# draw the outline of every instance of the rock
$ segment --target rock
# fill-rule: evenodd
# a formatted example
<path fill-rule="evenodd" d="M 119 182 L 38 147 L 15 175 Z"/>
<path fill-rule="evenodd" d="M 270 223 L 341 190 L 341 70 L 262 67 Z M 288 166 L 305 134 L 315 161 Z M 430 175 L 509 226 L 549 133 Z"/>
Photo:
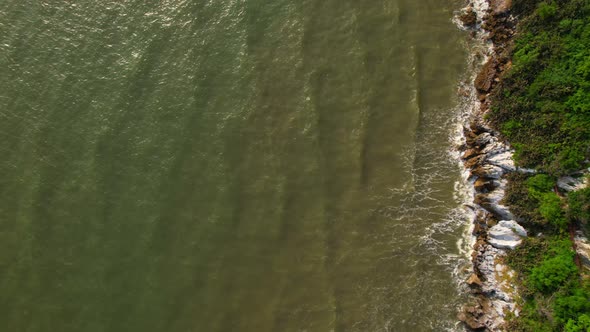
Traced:
<path fill-rule="evenodd" d="M 506 153 L 507 152 L 512 153 L 514 152 L 507 147 L 507 146 L 500 142 L 495 138 L 493 138 L 495 139 L 483 149 L 482 149 L 481 153 L 487 154 L 489 158 L 491 158 L 498 154 Z"/>
<path fill-rule="evenodd" d="M 476 222 L 475 221 L 474 226 L 472 231 L 472 235 L 477 236 L 484 234 L 483 233 L 484 229 L 480 223 Z"/>
<path fill-rule="evenodd" d="M 497 166 L 509 172 L 515 171 L 516 167 L 512 158 L 512 153 L 509 151 L 505 151 L 503 152 L 494 154 L 486 158 L 486 162 L 487 162 L 492 165 Z"/>
<path fill-rule="evenodd" d="M 522 237 L 527 237 L 528 235 L 526 230 L 519 224 L 516 221 L 512 220 L 503 220 L 498 223 L 499 226 L 505 227 L 511 229 L 517 234 Z"/>
<path fill-rule="evenodd" d="M 502 240 L 490 239 L 489 241 L 491 245 L 495 248 L 502 249 L 508 249 L 513 250 L 517 248 L 515 247 L 518 247 L 522 241 L 521 240 L 517 241 L 510 241 Z"/>
<path fill-rule="evenodd" d="M 479 155 L 466 161 L 465 160 L 464 167 L 468 169 L 472 169 L 482 164 L 485 159 L 485 155 Z"/>
<path fill-rule="evenodd" d="M 492 165 L 482 165 L 484 166 L 479 166 L 475 168 L 472 172 L 472 176 L 473 175 L 480 177 L 495 179 L 499 179 L 502 175 L 504 173 L 502 169 L 500 167 Z"/>
<path fill-rule="evenodd" d="M 587 239 L 581 231 L 577 231 L 575 238 L 576 252 L 580 258 L 580 262 L 585 269 L 590 269 L 590 244 Z"/>
<path fill-rule="evenodd" d="M 470 123 L 470 129 L 475 135 L 479 135 L 489 131 L 491 130 L 479 122 L 475 120 Z"/>
<path fill-rule="evenodd" d="M 518 242 L 521 240 L 520 236 L 510 229 L 509 228 L 499 227 L 493 226 L 488 233 L 488 236 L 492 239 L 504 241 L 511 241 Z"/>
<path fill-rule="evenodd" d="M 500 222 L 496 225 L 491 228 L 488 233 L 488 243 L 494 247 L 500 249 L 515 249 L 522 241 L 521 236 L 526 236 L 526 232 L 522 226 L 518 225 L 515 221 L 511 220 L 507 221 L 505 220 Z"/>
<path fill-rule="evenodd" d="M 495 15 L 499 15 L 507 13 L 511 8 L 512 6 L 512 1 L 510 0 L 491 0 L 491 5 L 492 11 Z"/>
<path fill-rule="evenodd" d="M 474 287 L 480 287 L 482 286 L 482 282 L 478 276 L 474 273 L 468 278 L 468 279 L 466 283 L 471 286 Z"/>
<path fill-rule="evenodd" d="M 491 213 L 500 220 L 511 220 L 515 218 L 510 211 L 508 207 L 500 203 L 502 199 L 504 194 L 504 190 L 498 189 L 491 192 L 478 194 L 475 197 L 475 202 L 485 209 Z M 500 181 L 499 188 L 504 187 Z"/>
<path fill-rule="evenodd" d="M 476 25 L 477 21 L 477 13 L 470 7 L 468 7 L 459 17 L 460 21 L 462 22 L 464 26 L 469 27 L 473 27 Z"/>
<path fill-rule="evenodd" d="M 472 330 L 482 330 L 486 328 L 485 321 L 485 314 L 483 309 L 479 306 L 467 306 L 458 316 L 459 320 L 463 322 Z"/>
<path fill-rule="evenodd" d="M 574 178 L 569 176 L 566 176 L 559 178 L 557 182 L 557 186 L 561 189 L 568 192 L 571 191 L 578 190 L 584 188 L 586 184 L 584 180 L 584 178 Z"/>
<path fill-rule="evenodd" d="M 481 93 L 486 93 L 490 91 L 494 82 L 494 78 L 496 77 L 497 73 L 497 68 L 496 70 L 497 63 L 496 59 L 492 58 L 486 62 L 477 76 L 474 83 L 477 90 Z"/>
<path fill-rule="evenodd" d="M 479 178 L 475 181 L 474 186 L 475 190 L 479 192 L 487 192 L 486 184 L 489 182 L 487 179 L 481 178 Z"/>
<path fill-rule="evenodd" d="M 467 136 L 466 143 L 470 146 L 482 149 L 492 142 L 496 142 L 497 140 L 490 133 L 486 132 L 479 134 L 472 133 L 472 134 Z M 488 153 L 483 151 L 482 151 L 482 153 Z"/>
<path fill-rule="evenodd" d="M 486 326 L 484 321 L 483 321 L 472 316 L 466 315 L 467 316 L 463 316 L 463 319 L 460 315 L 459 319 L 465 323 L 471 330 L 475 331 L 484 330 Z"/>
<path fill-rule="evenodd" d="M 535 174 L 538 172 L 534 169 L 532 169 L 526 168 L 518 167 L 517 166 L 516 171 L 522 174 Z"/>
<path fill-rule="evenodd" d="M 474 145 L 479 147 L 481 148 L 487 145 L 493 141 L 494 140 L 493 136 L 489 133 L 485 132 L 477 136 L 474 141 Z"/>
<path fill-rule="evenodd" d="M 462 159 L 467 160 L 468 160 L 481 154 L 480 153 L 478 150 L 474 149 L 467 149 L 463 154 Z"/>
<path fill-rule="evenodd" d="M 497 186 L 496 182 L 492 180 L 484 178 L 478 178 L 474 183 L 474 189 L 478 192 L 482 193 L 486 193 L 494 190 Z"/>

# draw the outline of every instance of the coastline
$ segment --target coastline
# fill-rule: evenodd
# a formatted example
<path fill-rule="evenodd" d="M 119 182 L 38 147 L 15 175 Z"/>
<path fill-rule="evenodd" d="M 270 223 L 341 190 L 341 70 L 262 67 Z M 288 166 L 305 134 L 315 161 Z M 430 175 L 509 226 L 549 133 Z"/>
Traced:
<path fill-rule="evenodd" d="M 510 15 L 511 0 L 473 0 L 461 11 L 457 18 L 459 27 L 470 32 L 472 39 L 472 60 L 470 64 L 471 76 L 466 90 L 462 92 L 469 101 L 469 106 L 462 117 L 462 132 L 461 141 L 457 147 L 464 170 L 464 177 L 470 185 L 471 204 L 466 207 L 473 211 L 469 231 L 471 254 L 471 272 L 466 282 L 470 295 L 470 300 L 463 307 L 458 316 L 468 330 L 500 331 L 508 315 L 518 315 L 517 305 L 518 291 L 510 280 L 516 275 L 502 261 L 507 252 L 520 244 L 521 238 L 527 235 L 523 227 L 517 223 L 509 209 L 502 204 L 507 181 L 505 177 L 508 173 L 518 171 L 529 172 L 529 170 L 517 169 L 512 158 L 513 150 L 498 138 L 499 134 L 484 118 L 490 107 L 489 95 L 504 70 L 511 65 L 505 50 L 514 34 L 515 18 Z"/>

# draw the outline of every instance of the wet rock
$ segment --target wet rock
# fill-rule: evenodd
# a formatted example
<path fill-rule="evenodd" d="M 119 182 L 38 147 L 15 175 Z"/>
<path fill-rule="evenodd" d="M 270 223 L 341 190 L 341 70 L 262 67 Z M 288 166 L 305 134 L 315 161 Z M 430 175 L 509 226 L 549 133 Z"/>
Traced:
<path fill-rule="evenodd" d="M 494 136 L 481 152 L 486 154 L 490 157 L 495 156 L 493 155 L 500 154 L 505 152 L 509 152 L 512 153 L 512 151 L 509 147 L 502 143 L 498 141 L 499 140 L 495 137 Z"/>
<path fill-rule="evenodd" d="M 480 287 L 482 286 L 482 282 L 478 276 L 474 273 L 468 278 L 469 279 L 465 282 L 469 285 L 473 287 Z"/>
<path fill-rule="evenodd" d="M 480 134 L 476 135 L 473 133 L 467 137 L 466 142 L 469 146 L 481 149 L 485 147 L 489 144 L 496 141 L 494 137 L 489 133 L 485 132 Z"/>
<path fill-rule="evenodd" d="M 486 132 L 477 136 L 474 141 L 474 145 L 478 147 L 484 147 L 490 143 L 494 140 L 493 136 L 490 133 Z"/>
<path fill-rule="evenodd" d="M 481 154 L 480 153 L 477 149 L 469 149 L 465 151 L 462 156 L 462 159 L 467 160 L 468 160 Z"/>
<path fill-rule="evenodd" d="M 460 21 L 462 22 L 464 26 L 469 27 L 473 27 L 476 25 L 477 21 L 477 13 L 470 7 L 468 7 L 459 17 Z"/>
<path fill-rule="evenodd" d="M 474 83 L 477 90 L 481 93 L 485 93 L 490 92 L 494 82 L 494 80 L 497 76 L 497 71 L 496 67 L 498 63 L 496 59 L 492 58 L 486 62 L 477 76 Z"/>
<path fill-rule="evenodd" d="M 478 178 L 474 183 L 474 189 L 478 192 L 483 193 L 487 193 L 492 191 L 498 187 L 499 183 L 496 181 L 490 179 L 482 178 Z"/>
<path fill-rule="evenodd" d="M 482 164 L 486 157 L 485 155 L 479 155 L 477 156 L 466 161 L 465 160 L 464 166 L 468 169 L 472 169 Z"/>
<path fill-rule="evenodd" d="M 479 305 L 475 305 L 473 306 L 469 306 L 465 308 L 459 315 L 459 320 L 465 323 L 469 329 L 476 331 L 484 330 L 486 326 L 485 321 L 485 313 L 483 308 Z"/>
<path fill-rule="evenodd" d="M 476 136 L 487 132 L 490 132 L 490 129 L 478 121 L 472 121 L 470 124 L 470 129 Z"/>
<path fill-rule="evenodd" d="M 480 223 L 476 222 L 475 224 L 474 222 L 474 226 L 472 231 L 472 235 L 477 236 L 485 234 L 484 231 L 484 229 Z"/>
<path fill-rule="evenodd" d="M 476 167 L 472 172 L 472 175 L 474 175 L 478 177 L 495 179 L 499 179 L 502 175 L 504 173 L 503 171 L 500 167 L 492 165 L 484 165 Z"/>

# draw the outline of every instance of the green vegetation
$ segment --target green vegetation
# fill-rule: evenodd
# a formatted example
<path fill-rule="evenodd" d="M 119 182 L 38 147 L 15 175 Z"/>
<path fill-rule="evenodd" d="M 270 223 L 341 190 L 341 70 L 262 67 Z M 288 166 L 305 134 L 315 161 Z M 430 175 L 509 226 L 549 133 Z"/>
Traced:
<path fill-rule="evenodd" d="M 553 245 L 544 259 L 542 259 L 540 264 L 531 269 L 527 281 L 527 285 L 531 290 L 544 293 L 550 293 L 556 291 L 570 279 L 578 271 L 573 259 L 574 254 L 571 250 L 571 243 L 564 241 Z M 560 250 L 556 250 L 558 247 Z"/>
<path fill-rule="evenodd" d="M 511 143 L 515 150 L 515 159 L 520 166 L 536 169 L 537 175 L 511 174 L 505 201 L 533 236 L 525 240 L 522 246 L 508 254 L 507 262 L 517 273 L 522 299 L 520 316 L 511 319 L 506 329 L 510 331 L 590 331 L 590 284 L 581 275 L 570 240 L 571 225 L 578 224 L 588 229 L 590 218 L 590 188 L 571 192 L 565 197 L 555 189 L 556 179 L 560 176 L 572 174 L 589 166 L 587 162 L 590 156 L 590 0 L 513 0 L 513 10 L 520 18 L 519 30 L 511 50 L 511 67 L 503 74 L 502 81 L 492 92 L 492 111 L 488 118 Z"/>
<path fill-rule="evenodd" d="M 590 188 L 584 188 L 584 189 L 573 192 L 568 195 L 568 217 L 573 220 L 577 220 L 579 222 L 583 224 L 588 225 L 590 218 Z"/>
<path fill-rule="evenodd" d="M 512 54 L 512 67 L 504 76 L 493 97 L 493 112 L 489 117 L 517 149 L 518 162 L 523 166 L 535 168 L 552 175 L 563 175 L 582 168 L 590 152 L 590 1 L 586 0 L 554 1 L 542 2 L 526 0 L 515 1 L 515 9 L 528 9 L 531 13 L 521 19 L 520 32 L 514 43 Z"/>

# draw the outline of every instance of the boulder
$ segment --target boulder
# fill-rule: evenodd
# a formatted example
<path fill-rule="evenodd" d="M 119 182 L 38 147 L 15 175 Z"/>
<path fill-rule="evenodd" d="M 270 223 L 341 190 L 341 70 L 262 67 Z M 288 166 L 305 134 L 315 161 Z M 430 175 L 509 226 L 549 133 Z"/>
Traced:
<path fill-rule="evenodd" d="M 571 191 L 578 190 L 584 188 L 586 184 L 584 180 L 584 178 L 574 178 L 569 176 L 566 176 L 559 178 L 557 182 L 557 186 L 561 189 L 568 192 Z"/>
<path fill-rule="evenodd" d="M 511 172 L 516 170 L 516 167 L 512 158 L 512 153 L 509 151 L 504 151 L 504 152 L 493 154 L 489 156 L 486 159 L 487 162 L 492 165 L 497 166 L 507 171 Z"/>
<path fill-rule="evenodd" d="M 476 135 L 479 135 L 489 131 L 491 130 L 477 120 L 473 120 L 469 125 L 470 130 Z"/>
<path fill-rule="evenodd" d="M 590 269 L 590 244 L 588 240 L 584 235 L 582 231 L 577 231 L 575 237 L 576 252 L 580 258 L 580 262 L 585 269 Z"/>
<path fill-rule="evenodd" d="M 522 237 L 527 237 L 528 235 L 526 230 L 519 224 L 516 221 L 512 220 L 503 220 L 498 223 L 500 226 L 512 229 L 515 233 Z"/>
<path fill-rule="evenodd" d="M 477 136 L 474 141 L 474 144 L 479 147 L 483 147 L 494 141 L 494 137 L 489 133 L 485 132 Z"/>
<path fill-rule="evenodd" d="M 476 331 L 485 329 L 486 326 L 485 321 L 485 313 L 481 306 L 469 306 L 464 308 L 462 312 L 458 315 L 459 320 L 463 322 L 472 330 Z"/>
<path fill-rule="evenodd" d="M 459 17 L 460 21 L 462 22 L 464 26 L 469 27 L 473 27 L 476 25 L 477 21 L 477 13 L 470 7 L 468 7 Z"/>
<path fill-rule="evenodd" d="M 469 149 L 465 151 L 462 156 L 462 159 L 467 160 L 468 160 L 481 154 L 480 153 L 478 150 L 474 149 Z"/>
<path fill-rule="evenodd" d="M 519 224 L 512 220 L 503 220 L 496 225 L 491 228 L 488 233 L 488 243 L 494 247 L 500 249 L 515 249 L 522 241 L 522 237 L 525 237 L 527 233 Z"/>
<path fill-rule="evenodd" d="M 491 7 L 492 11 L 495 15 L 499 15 L 507 13 L 511 8 L 512 6 L 512 1 L 510 0 L 491 0 Z"/>
<path fill-rule="evenodd" d="M 484 166 L 479 166 L 475 168 L 472 172 L 472 175 L 479 177 L 489 178 L 494 179 L 499 179 L 502 175 L 505 172 L 500 167 L 492 165 L 482 165 Z"/>
<path fill-rule="evenodd" d="M 474 83 L 477 90 L 481 93 L 488 93 L 491 89 L 495 79 L 497 75 L 497 70 L 496 68 L 498 64 L 496 59 L 492 58 L 486 62 L 477 76 Z"/>
<path fill-rule="evenodd" d="M 493 191 L 501 185 L 498 181 L 485 178 L 478 178 L 474 183 L 474 188 L 477 192 L 482 193 L 487 193 Z"/>
<path fill-rule="evenodd" d="M 465 168 L 470 169 L 472 169 L 482 164 L 485 159 L 485 155 L 479 155 L 475 157 L 467 160 L 466 160 L 464 164 Z"/>
<path fill-rule="evenodd" d="M 467 284 L 473 287 L 480 287 L 482 286 L 482 282 L 478 276 L 474 273 L 468 278 L 467 283 Z"/>

